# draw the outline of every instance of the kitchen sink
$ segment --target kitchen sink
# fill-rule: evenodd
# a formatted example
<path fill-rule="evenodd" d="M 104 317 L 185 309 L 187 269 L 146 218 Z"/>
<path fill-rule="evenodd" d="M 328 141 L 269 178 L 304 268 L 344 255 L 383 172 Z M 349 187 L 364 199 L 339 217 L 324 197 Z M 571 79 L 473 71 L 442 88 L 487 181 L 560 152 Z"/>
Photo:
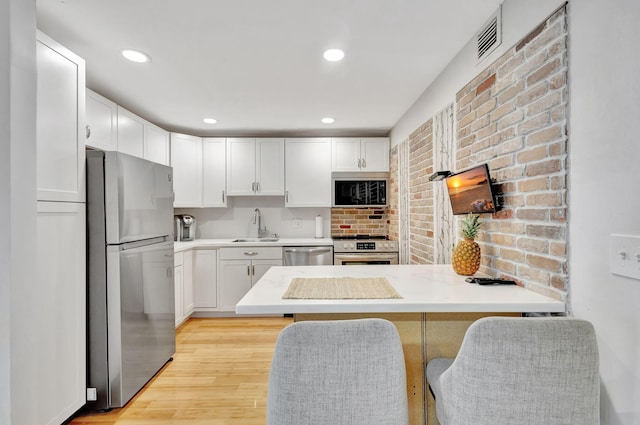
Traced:
<path fill-rule="evenodd" d="M 233 242 L 276 242 L 280 239 L 278 238 L 240 238 L 230 241 Z"/>

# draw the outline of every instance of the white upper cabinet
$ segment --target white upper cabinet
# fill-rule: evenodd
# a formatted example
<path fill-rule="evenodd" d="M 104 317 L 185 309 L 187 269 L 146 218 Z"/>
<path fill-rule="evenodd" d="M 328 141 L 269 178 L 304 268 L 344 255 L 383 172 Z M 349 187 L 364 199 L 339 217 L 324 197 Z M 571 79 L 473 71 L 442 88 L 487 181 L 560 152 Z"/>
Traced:
<path fill-rule="evenodd" d="M 117 151 L 117 105 L 108 99 L 88 89 L 86 89 L 86 145 L 93 148 L 108 151 Z"/>
<path fill-rule="evenodd" d="M 85 198 L 85 65 L 85 61 L 38 30 L 36 47 L 37 57 L 37 113 L 36 120 L 37 142 L 37 200 L 44 201 L 84 202 Z"/>
<path fill-rule="evenodd" d="M 334 138 L 332 141 L 332 171 L 339 172 L 347 172 L 351 171 L 362 172 L 389 172 L 389 138 Z"/>
<path fill-rule="evenodd" d="M 173 167 L 174 207 L 202 207 L 202 177 L 203 173 L 202 164 L 202 138 L 175 133 L 171 133 L 171 166 Z"/>
<path fill-rule="evenodd" d="M 118 151 L 141 158 L 144 158 L 144 131 L 145 121 L 141 118 L 125 109 L 119 106 L 118 107 Z"/>
<path fill-rule="evenodd" d="M 331 138 L 301 138 L 299 139 L 285 139 L 285 180 L 286 184 L 285 207 L 331 207 Z"/>
<path fill-rule="evenodd" d="M 284 196 L 284 138 L 227 138 L 227 195 L 232 196 L 251 196 L 255 195 L 268 196 Z"/>
<path fill-rule="evenodd" d="M 144 124 L 144 139 L 143 152 L 144 158 L 154 162 L 166 165 L 170 165 L 170 133 L 157 126 L 145 121 Z"/>
<path fill-rule="evenodd" d="M 203 184 L 202 207 L 227 207 L 226 192 L 226 138 L 203 138 Z"/>

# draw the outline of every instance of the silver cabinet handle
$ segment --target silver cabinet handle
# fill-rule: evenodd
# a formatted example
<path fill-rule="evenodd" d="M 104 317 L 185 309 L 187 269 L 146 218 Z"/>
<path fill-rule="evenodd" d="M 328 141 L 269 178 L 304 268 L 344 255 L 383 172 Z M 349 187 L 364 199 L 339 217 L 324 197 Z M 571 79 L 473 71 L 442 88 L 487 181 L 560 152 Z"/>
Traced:
<path fill-rule="evenodd" d="M 358 158 L 357 165 L 358 168 L 361 168 L 361 160 L 362 159 Z"/>
<path fill-rule="evenodd" d="M 222 197 L 222 201 L 224 204 L 225 200 L 225 192 L 224 189 L 221 193 Z"/>
<path fill-rule="evenodd" d="M 255 275 L 255 265 L 252 265 L 252 275 L 256 276 Z"/>
<path fill-rule="evenodd" d="M 285 191 L 285 202 L 289 202 L 288 197 L 288 191 Z"/>
<path fill-rule="evenodd" d="M 86 133 L 86 138 L 89 139 L 91 135 L 91 130 L 90 125 L 86 125 L 85 129 Z"/>
<path fill-rule="evenodd" d="M 261 188 L 260 190 L 260 182 L 256 182 L 256 192 L 260 192 Z"/>
<path fill-rule="evenodd" d="M 255 192 L 255 182 L 252 182 L 252 192 Z"/>
<path fill-rule="evenodd" d="M 250 267 L 251 266 L 247 265 L 247 274 L 248 276 L 252 275 L 250 273 Z"/>
<path fill-rule="evenodd" d="M 366 159 L 363 158 L 362 161 L 362 168 L 366 168 Z"/>
<path fill-rule="evenodd" d="M 244 252 L 245 255 L 249 256 L 253 256 L 258 255 L 258 252 L 252 251 L 247 251 L 249 252 Z"/>

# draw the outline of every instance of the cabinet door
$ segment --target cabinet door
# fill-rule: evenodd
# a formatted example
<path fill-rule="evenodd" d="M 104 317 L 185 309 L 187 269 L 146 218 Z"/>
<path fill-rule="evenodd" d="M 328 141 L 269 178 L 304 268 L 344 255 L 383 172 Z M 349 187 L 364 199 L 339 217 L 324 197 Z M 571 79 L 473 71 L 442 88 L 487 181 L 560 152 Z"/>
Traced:
<path fill-rule="evenodd" d="M 182 294 L 183 296 L 183 266 L 179 265 L 174 267 L 174 271 L 175 307 L 175 324 L 177 328 L 184 320 L 183 303 Z"/>
<path fill-rule="evenodd" d="M 227 207 L 226 194 L 226 138 L 203 138 L 203 207 Z"/>
<path fill-rule="evenodd" d="M 360 171 L 361 156 L 360 151 L 360 138 L 332 138 L 332 171 L 340 172 L 349 171 Z"/>
<path fill-rule="evenodd" d="M 183 313 L 186 319 L 191 315 L 194 309 L 194 282 L 197 281 L 198 276 L 198 272 L 196 260 L 196 256 L 194 256 L 194 251 L 190 250 L 184 252 L 183 273 L 183 292 L 182 297 Z"/>
<path fill-rule="evenodd" d="M 287 139 L 285 147 L 285 162 L 286 176 L 285 207 L 331 207 L 331 141 L 327 138 L 309 138 L 307 139 Z"/>
<path fill-rule="evenodd" d="M 252 260 L 252 268 L 251 272 L 252 276 L 252 286 L 256 284 L 259 280 L 271 267 L 276 266 L 282 266 L 282 260 Z"/>
<path fill-rule="evenodd" d="M 174 290 L 175 312 L 175 326 L 177 327 L 184 321 L 183 300 L 183 253 L 182 252 L 174 254 Z"/>
<path fill-rule="evenodd" d="M 38 31 L 36 47 L 37 73 L 37 97 L 36 120 L 37 150 L 37 199 L 43 201 L 85 202 L 85 61 L 42 33 Z"/>
<path fill-rule="evenodd" d="M 256 179 L 255 178 L 255 164 L 256 150 L 255 139 L 251 138 L 227 138 L 227 195 L 232 196 L 241 195 L 254 195 Z"/>
<path fill-rule="evenodd" d="M 217 250 L 195 250 L 193 279 L 194 285 L 194 306 L 196 309 L 203 308 L 217 308 Z"/>
<path fill-rule="evenodd" d="M 220 260 L 220 280 L 219 284 L 220 294 L 219 311 L 235 311 L 235 306 L 240 299 L 250 290 L 252 281 L 251 278 L 251 261 L 239 260 Z"/>
<path fill-rule="evenodd" d="M 170 165 L 170 140 L 169 133 L 161 128 L 154 125 L 148 122 L 144 122 L 144 143 L 143 150 L 144 158 L 154 162 L 166 165 Z"/>
<path fill-rule="evenodd" d="M 144 120 L 134 114 L 119 106 L 118 107 L 118 150 L 123 153 L 142 158 L 144 157 Z"/>
<path fill-rule="evenodd" d="M 173 168 L 173 183 L 175 196 L 174 201 L 174 207 L 202 207 L 202 139 L 197 137 L 173 133 L 171 135 L 171 164 Z"/>
<path fill-rule="evenodd" d="M 389 172 L 389 138 L 363 138 L 361 141 L 361 155 L 362 159 L 361 164 L 361 170 L 368 172 Z"/>
<path fill-rule="evenodd" d="M 33 311 L 38 317 L 38 334 L 34 341 L 33 349 L 37 352 L 38 384 L 34 389 L 34 404 L 38 406 L 38 423 L 47 424 L 63 422 L 86 403 L 86 284 L 85 205 L 81 203 L 53 202 L 37 202 L 37 236 L 35 265 L 37 269 L 37 289 L 34 293 Z"/>
<path fill-rule="evenodd" d="M 93 148 L 108 151 L 117 151 L 117 105 L 108 99 L 88 89 L 86 91 L 86 145 Z"/>
<path fill-rule="evenodd" d="M 256 189 L 255 194 L 265 196 L 280 196 L 284 195 L 284 139 L 274 139 L 269 138 L 265 139 L 256 139 L 256 167 L 255 171 L 256 181 Z"/>

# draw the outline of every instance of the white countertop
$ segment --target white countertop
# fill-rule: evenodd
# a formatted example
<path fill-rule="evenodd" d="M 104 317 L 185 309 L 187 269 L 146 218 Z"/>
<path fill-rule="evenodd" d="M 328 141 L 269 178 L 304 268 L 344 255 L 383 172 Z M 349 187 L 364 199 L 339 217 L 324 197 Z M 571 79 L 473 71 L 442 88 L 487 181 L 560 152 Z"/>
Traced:
<path fill-rule="evenodd" d="M 185 242 L 174 242 L 174 252 L 179 252 L 190 249 L 199 248 L 241 247 L 252 246 L 276 247 L 289 246 L 322 246 L 333 245 L 332 238 L 278 238 L 278 240 L 273 242 L 232 242 L 235 238 L 228 238 L 226 239 L 197 239 L 193 241 Z"/>
<path fill-rule="evenodd" d="M 456 274 L 449 265 L 355 265 L 353 266 L 318 266 L 272 267 L 240 301 L 236 306 L 236 314 L 284 314 L 307 313 L 386 313 L 419 312 L 565 312 L 564 303 L 515 285 L 488 285 L 482 286 L 465 282 L 465 277 Z M 281 299 L 293 277 L 385 277 L 391 285 L 404 298 L 398 299 L 301 300 L 297 299 Z"/>

